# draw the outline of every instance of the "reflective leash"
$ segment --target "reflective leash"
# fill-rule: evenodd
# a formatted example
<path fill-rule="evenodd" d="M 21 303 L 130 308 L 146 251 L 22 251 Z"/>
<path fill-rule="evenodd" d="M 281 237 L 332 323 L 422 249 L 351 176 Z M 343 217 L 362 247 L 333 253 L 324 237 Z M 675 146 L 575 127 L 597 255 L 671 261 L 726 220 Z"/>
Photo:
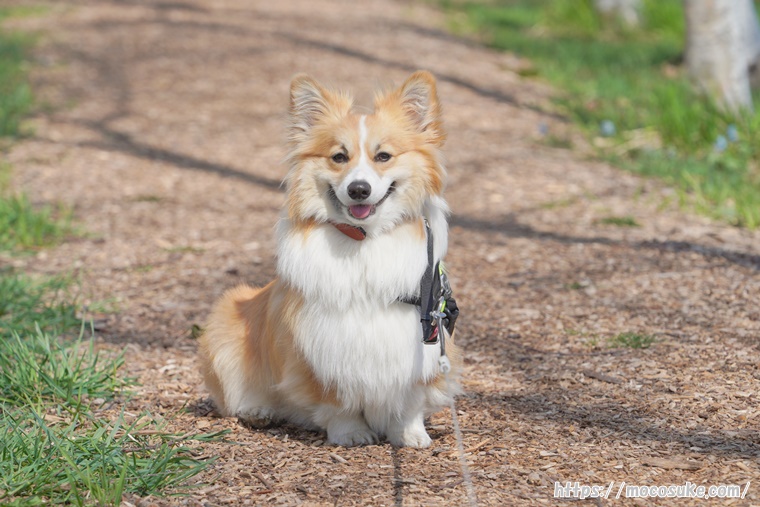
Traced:
<path fill-rule="evenodd" d="M 447 392 L 452 393 L 454 389 L 449 374 L 451 370 L 451 364 L 446 352 L 446 341 L 453 333 L 456 320 L 459 314 L 459 309 L 453 295 L 448 279 L 441 262 L 434 263 L 433 238 L 428 221 L 424 219 L 424 223 L 427 239 L 427 252 L 428 264 L 420 283 L 420 297 L 399 297 L 398 301 L 419 306 L 422 331 L 422 340 L 425 345 L 440 344 L 439 366 L 445 377 Z M 457 449 L 463 481 L 466 488 L 468 503 L 471 507 L 477 507 L 477 499 L 471 474 L 466 460 L 462 435 L 453 394 L 449 403 L 457 445 Z"/>
<path fill-rule="evenodd" d="M 457 445 L 458 457 L 462 474 L 462 478 L 466 488 L 468 502 L 471 507 L 477 507 L 477 499 L 474 486 L 468 464 L 465 455 L 463 440 L 455 403 L 453 394 L 450 399 L 450 408 Z M 453 387 L 449 378 L 450 366 L 450 362 L 448 358 L 445 354 L 445 348 L 442 347 L 442 354 L 438 361 L 445 378 L 448 392 L 452 392 Z M 445 343 L 445 335 L 448 333 L 444 330 L 441 339 Z"/>

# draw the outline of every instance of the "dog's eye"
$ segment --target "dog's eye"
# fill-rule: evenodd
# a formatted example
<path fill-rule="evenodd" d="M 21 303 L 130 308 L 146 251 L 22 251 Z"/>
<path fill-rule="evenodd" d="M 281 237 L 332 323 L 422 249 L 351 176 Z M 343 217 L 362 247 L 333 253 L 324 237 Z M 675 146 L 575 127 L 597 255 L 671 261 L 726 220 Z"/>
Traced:
<path fill-rule="evenodd" d="M 334 163 L 341 164 L 348 162 L 348 158 L 346 154 L 341 152 L 335 154 L 331 157 Z"/>
<path fill-rule="evenodd" d="M 386 162 L 390 160 L 392 156 L 389 153 L 385 152 L 379 152 L 379 153 L 375 155 L 374 160 L 377 162 Z"/>

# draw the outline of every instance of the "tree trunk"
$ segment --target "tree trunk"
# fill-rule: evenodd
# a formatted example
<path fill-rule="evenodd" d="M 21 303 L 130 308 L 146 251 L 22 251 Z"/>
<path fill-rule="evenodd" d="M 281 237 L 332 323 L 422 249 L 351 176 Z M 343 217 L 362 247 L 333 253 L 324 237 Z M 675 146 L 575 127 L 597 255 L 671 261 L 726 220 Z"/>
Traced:
<path fill-rule="evenodd" d="M 754 1 L 750 0 L 745 2 L 740 2 L 737 8 L 743 11 L 738 15 L 743 24 L 742 31 L 748 59 L 748 67 L 750 75 L 751 84 L 754 88 L 760 85 L 760 70 L 758 69 L 760 62 L 760 25 Z"/>
<path fill-rule="evenodd" d="M 623 21 L 627 26 L 637 26 L 640 21 L 640 16 L 641 0 L 594 0 L 597 11 L 603 15 L 608 16 L 616 17 Z"/>
<path fill-rule="evenodd" d="M 750 77 L 760 57 L 760 30 L 753 0 L 685 0 L 685 7 L 687 30 L 686 59 L 689 72 L 697 87 L 713 99 L 726 110 L 735 113 L 743 109 L 752 110 L 752 100 L 750 88 Z"/>

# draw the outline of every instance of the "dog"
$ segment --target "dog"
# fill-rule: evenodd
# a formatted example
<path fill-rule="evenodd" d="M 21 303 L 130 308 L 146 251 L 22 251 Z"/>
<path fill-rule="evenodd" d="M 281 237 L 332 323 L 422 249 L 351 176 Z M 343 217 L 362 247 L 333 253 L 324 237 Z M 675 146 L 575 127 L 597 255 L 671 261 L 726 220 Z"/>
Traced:
<path fill-rule="evenodd" d="M 461 354 L 436 314 L 424 306 L 427 298 L 424 278 L 445 279 L 442 269 L 431 273 L 431 264 L 437 266 L 447 251 L 449 207 L 443 197 L 446 176 L 441 149 L 445 139 L 435 78 L 424 70 L 412 74 L 401 87 L 377 94 L 373 114 L 358 114 L 348 94 L 327 88 L 305 74 L 294 77 L 290 89 L 288 174 L 285 179 L 286 203 L 276 229 L 278 242 L 276 279 L 260 289 L 244 285 L 229 290 L 215 306 L 198 345 L 202 374 L 218 412 L 258 428 L 284 420 L 315 430 L 326 431 L 329 443 L 346 446 L 378 443 L 383 436 L 393 445 L 423 448 L 431 445 L 424 418 L 446 406 L 460 390 Z"/>

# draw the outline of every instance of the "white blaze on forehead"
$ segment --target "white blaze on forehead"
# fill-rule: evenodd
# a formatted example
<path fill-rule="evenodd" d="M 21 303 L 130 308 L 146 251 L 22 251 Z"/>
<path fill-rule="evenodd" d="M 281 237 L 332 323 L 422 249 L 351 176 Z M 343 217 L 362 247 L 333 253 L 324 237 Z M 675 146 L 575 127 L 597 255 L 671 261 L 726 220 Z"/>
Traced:
<path fill-rule="evenodd" d="M 369 183 L 372 188 L 371 196 L 369 202 L 374 201 L 376 189 L 381 185 L 381 181 L 378 175 L 373 168 L 370 162 L 366 149 L 367 136 L 366 115 L 361 115 L 359 123 L 359 155 L 357 165 L 348 174 L 344 179 L 344 185 L 347 187 L 351 182 L 363 180 Z"/>
<path fill-rule="evenodd" d="M 344 203 L 354 202 L 349 196 L 347 191 L 348 185 L 355 181 L 365 181 L 371 185 L 371 192 L 370 196 L 366 201 L 367 204 L 373 204 L 379 201 L 386 193 L 392 181 L 387 177 L 379 175 L 372 166 L 371 160 L 366 148 L 368 136 L 368 130 L 366 124 L 366 115 L 362 115 L 359 120 L 359 155 L 357 164 L 343 179 L 336 192 L 339 199 Z"/>
<path fill-rule="evenodd" d="M 367 155 L 365 147 L 367 138 L 366 115 L 362 115 L 360 118 L 359 126 L 360 142 L 360 164 L 366 160 L 368 163 Z"/>

